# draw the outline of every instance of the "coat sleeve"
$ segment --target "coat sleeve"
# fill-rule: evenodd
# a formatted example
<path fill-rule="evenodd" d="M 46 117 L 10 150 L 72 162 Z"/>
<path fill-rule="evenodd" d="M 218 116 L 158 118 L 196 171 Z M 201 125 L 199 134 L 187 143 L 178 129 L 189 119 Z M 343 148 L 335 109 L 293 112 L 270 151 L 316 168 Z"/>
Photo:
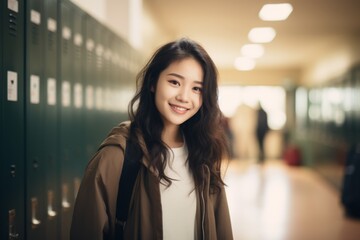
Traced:
<path fill-rule="evenodd" d="M 217 239 L 228 240 L 232 240 L 233 236 L 231 222 L 229 211 L 226 194 L 224 186 L 222 186 L 216 202 L 215 212 L 216 224 Z"/>
<path fill-rule="evenodd" d="M 115 217 L 118 186 L 122 168 L 124 156 L 124 152 L 121 147 L 113 146 L 106 146 L 99 151 L 88 164 L 78 192 L 74 207 L 73 215 L 70 233 L 70 239 L 73 240 L 88 239 L 86 240 L 112 239 L 114 238 L 115 228 Z"/>

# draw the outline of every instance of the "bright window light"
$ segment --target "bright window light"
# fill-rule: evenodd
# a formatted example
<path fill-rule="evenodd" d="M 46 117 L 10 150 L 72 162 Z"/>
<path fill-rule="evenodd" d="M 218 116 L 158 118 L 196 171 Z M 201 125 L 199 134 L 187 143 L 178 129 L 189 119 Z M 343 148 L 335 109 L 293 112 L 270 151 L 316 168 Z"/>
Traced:
<path fill-rule="evenodd" d="M 293 9 L 292 5 L 288 3 L 281 3 L 277 4 L 265 4 L 261 9 L 259 13 L 259 16 L 262 20 L 267 21 L 281 21 L 287 19 L 288 17 L 291 13 Z"/>
<path fill-rule="evenodd" d="M 286 93 L 284 87 L 274 86 L 251 86 L 229 85 L 219 85 L 219 106 L 224 115 L 230 118 L 235 118 L 237 126 L 238 127 L 244 127 L 240 124 L 246 124 L 247 121 L 253 121 L 251 111 L 256 111 L 255 110 L 259 101 L 268 115 L 268 123 L 270 128 L 274 130 L 279 130 L 285 127 L 287 119 L 286 118 Z M 247 106 L 247 110 L 251 110 L 249 115 L 249 111 L 243 112 L 239 115 L 238 115 L 241 108 L 238 107 Z M 236 119 L 239 116 L 240 120 Z"/>
<path fill-rule="evenodd" d="M 264 49 L 263 45 L 259 44 L 245 44 L 241 49 L 241 54 L 246 57 L 253 58 L 257 58 L 261 57 L 264 53 Z"/>
<path fill-rule="evenodd" d="M 243 57 L 237 57 L 234 64 L 236 69 L 242 71 L 249 71 L 254 69 L 255 67 L 255 63 L 254 59 Z"/>
<path fill-rule="evenodd" d="M 219 106 L 222 112 L 225 116 L 230 118 L 231 117 L 235 114 L 237 108 L 242 102 L 242 96 L 241 92 L 242 88 L 241 86 L 233 85 L 222 85 L 220 86 L 219 87 Z"/>
<path fill-rule="evenodd" d="M 249 40 L 255 43 L 265 43 L 270 42 L 274 39 L 276 35 L 276 31 L 273 28 L 269 27 L 259 27 L 257 28 L 252 28 L 249 33 L 248 36 Z"/>

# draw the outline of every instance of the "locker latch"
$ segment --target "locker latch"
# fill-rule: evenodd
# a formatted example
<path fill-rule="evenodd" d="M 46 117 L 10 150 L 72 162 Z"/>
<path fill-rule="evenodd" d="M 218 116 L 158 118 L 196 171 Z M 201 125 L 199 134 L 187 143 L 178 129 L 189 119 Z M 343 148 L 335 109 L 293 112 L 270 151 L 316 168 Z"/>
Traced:
<path fill-rule="evenodd" d="M 16 213 L 15 209 L 12 209 L 8 211 L 9 217 L 9 240 L 15 240 L 19 239 L 19 235 L 16 231 L 15 222 L 16 224 Z"/>
<path fill-rule="evenodd" d="M 47 210 L 48 216 L 50 219 L 55 217 L 57 214 L 56 210 L 55 212 L 54 209 L 54 195 L 53 191 L 49 190 L 48 193 L 48 205 Z"/>
<path fill-rule="evenodd" d="M 62 206 L 64 210 L 70 209 L 71 206 L 69 200 L 69 193 L 68 186 L 67 184 L 63 184 L 62 187 Z"/>
<path fill-rule="evenodd" d="M 39 224 L 40 226 L 41 221 L 37 218 L 37 214 L 38 202 L 37 198 L 32 198 L 31 201 L 31 216 L 32 228 L 36 228 Z"/>

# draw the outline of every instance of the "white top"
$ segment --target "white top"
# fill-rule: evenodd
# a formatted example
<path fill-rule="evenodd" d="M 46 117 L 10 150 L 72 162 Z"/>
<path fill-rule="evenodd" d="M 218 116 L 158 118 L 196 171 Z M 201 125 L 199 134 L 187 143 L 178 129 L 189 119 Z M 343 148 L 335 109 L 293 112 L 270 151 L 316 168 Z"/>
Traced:
<path fill-rule="evenodd" d="M 195 239 L 195 225 L 196 203 L 196 194 L 194 188 L 194 180 L 186 161 L 188 154 L 186 143 L 185 145 L 179 148 L 172 148 L 170 152 L 170 159 L 165 169 L 165 175 L 173 179 L 171 185 L 167 188 L 165 184 L 160 184 L 163 224 L 163 234 L 164 240 L 186 240 Z"/>

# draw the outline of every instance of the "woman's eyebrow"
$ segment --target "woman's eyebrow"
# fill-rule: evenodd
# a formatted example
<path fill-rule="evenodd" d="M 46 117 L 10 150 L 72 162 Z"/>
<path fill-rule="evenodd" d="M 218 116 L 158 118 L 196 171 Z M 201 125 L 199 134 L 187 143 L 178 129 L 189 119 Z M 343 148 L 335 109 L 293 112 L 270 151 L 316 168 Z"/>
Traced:
<path fill-rule="evenodd" d="M 184 80 L 185 78 L 185 77 L 179 74 L 175 73 L 171 73 L 167 74 L 170 76 L 174 76 Z M 195 80 L 194 83 L 201 84 L 202 86 L 203 82 L 204 81 L 199 81 Z"/>
<path fill-rule="evenodd" d="M 181 75 L 176 73 L 169 73 L 168 75 L 177 77 L 183 79 L 185 79 L 184 76 Z"/>

